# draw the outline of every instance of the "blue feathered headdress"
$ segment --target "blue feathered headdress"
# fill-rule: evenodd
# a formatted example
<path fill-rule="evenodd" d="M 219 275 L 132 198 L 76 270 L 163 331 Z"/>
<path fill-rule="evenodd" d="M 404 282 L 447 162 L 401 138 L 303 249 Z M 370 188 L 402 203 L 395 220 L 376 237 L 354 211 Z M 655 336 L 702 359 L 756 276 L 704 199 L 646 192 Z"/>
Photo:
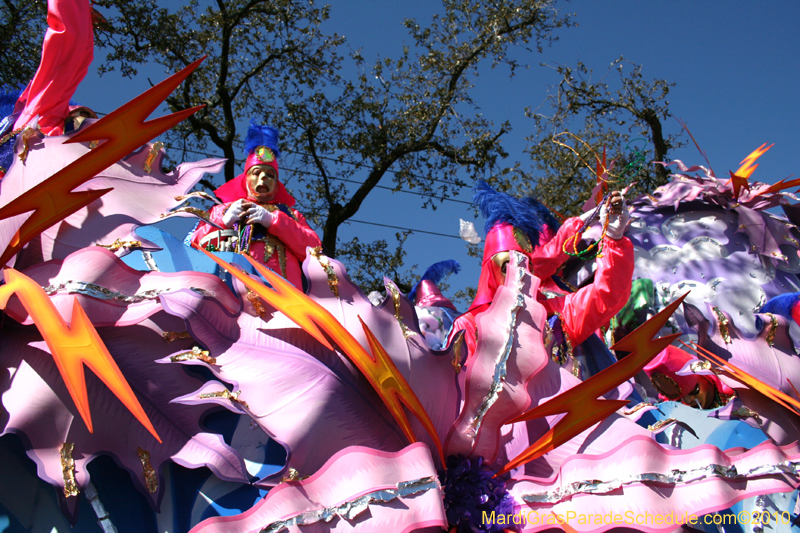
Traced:
<path fill-rule="evenodd" d="M 792 311 L 794 307 L 800 300 L 800 293 L 785 293 L 775 297 L 766 302 L 759 312 L 762 313 L 769 313 L 782 316 L 792 321 Z"/>
<path fill-rule="evenodd" d="M 496 225 L 500 223 L 507 223 L 524 231 L 534 246 L 538 244 L 540 236 L 540 232 L 545 225 L 550 227 L 554 233 L 559 227 L 558 222 L 545 206 L 532 197 L 521 199 L 496 191 L 485 181 L 481 180 L 476 184 L 473 203 L 480 211 L 486 220 L 485 228 L 486 234 Z"/>
<path fill-rule="evenodd" d="M 412 288 L 409 294 L 409 298 L 412 302 L 416 302 L 416 294 L 420 284 L 423 281 L 428 280 L 438 285 L 445 277 L 451 274 L 458 274 L 461 268 L 460 264 L 455 260 L 444 260 L 431 265 L 425 272 L 419 281 Z"/>
<path fill-rule="evenodd" d="M 279 133 L 276 128 L 269 126 L 264 126 L 256 124 L 255 120 L 251 119 L 246 138 L 245 139 L 245 151 L 248 155 L 256 148 L 260 146 L 265 146 L 271 149 L 276 158 L 280 158 L 280 151 L 278 147 L 279 141 Z"/>
<path fill-rule="evenodd" d="M 19 89 L 8 91 L 10 92 L 0 92 L 0 119 L 13 114 L 15 105 L 25 87 L 20 87 Z"/>

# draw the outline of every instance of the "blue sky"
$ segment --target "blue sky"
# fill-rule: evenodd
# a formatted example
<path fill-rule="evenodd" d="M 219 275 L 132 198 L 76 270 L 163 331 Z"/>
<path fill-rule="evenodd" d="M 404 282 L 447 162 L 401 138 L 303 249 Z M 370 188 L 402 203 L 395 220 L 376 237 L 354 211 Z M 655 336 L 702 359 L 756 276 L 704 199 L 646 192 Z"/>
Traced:
<path fill-rule="evenodd" d="M 509 119 L 514 129 L 505 139 L 509 166 L 519 159 L 526 166 L 529 160 L 522 150 L 533 125 L 524 116 L 524 108 L 541 106 L 556 79 L 550 69 L 537 67 L 539 63 L 574 65 L 580 59 L 599 77 L 604 76 L 611 62 L 620 56 L 642 65 L 645 79 L 661 78 L 676 83 L 669 96 L 671 114 L 686 122 L 719 176 L 737 168 L 740 160 L 764 142 L 776 144 L 762 159 L 752 179 L 773 183 L 795 173 L 800 110 L 795 102 L 800 79 L 800 44 L 797 27 L 800 22 L 800 2 L 788 0 L 757 3 L 744 1 L 632 0 L 584 0 L 563 3 L 562 10 L 573 12 L 578 26 L 560 31 L 560 39 L 542 53 L 517 53 L 517 58 L 533 66 L 509 80 L 506 69 L 485 70 L 475 81 L 475 97 L 484 115 L 498 124 Z M 403 18 L 416 18 L 423 23 L 439 6 L 433 0 L 397 2 L 350 0 L 331 2 L 332 16 L 326 28 L 342 35 L 369 60 L 398 53 L 407 34 L 402 24 Z M 436 211 L 422 209 L 419 196 L 376 190 L 355 218 L 373 222 L 457 235 L 459 218 L 474 220 L 472 211 L 464 204 L 445 201 Z M 408 239 L 408 264 L 420 264 L 420 272 L 430 264 L 441 259 L 458 259 L 465 269 L 450 280 L 454 288 L 477 283 L 480 260 L 467 257 L 463 240 L 415 233 Z M 93 67 L 74 98 L 102 112 L 114 109 L 150 86 L 145 77 L 123 81 L 112 73 L 98 79 Z M 341 239 L 358 235 L 363 241 L 382 237 L 393 243 L 394 230 L 353 223 L 339 230 Z M 702 158 L 691 143 L 669 155 L 689 163 L 703 163 Z M 667 133 L 679 131 L 680 127 L 674 117 L 663 124 Z M 104 53 L 98 49 L 94 65 L 98 65 Z M 470 190 L 455 199 L 470 200 Z M 148 72 L 154 82 L 161 78 Z"/>

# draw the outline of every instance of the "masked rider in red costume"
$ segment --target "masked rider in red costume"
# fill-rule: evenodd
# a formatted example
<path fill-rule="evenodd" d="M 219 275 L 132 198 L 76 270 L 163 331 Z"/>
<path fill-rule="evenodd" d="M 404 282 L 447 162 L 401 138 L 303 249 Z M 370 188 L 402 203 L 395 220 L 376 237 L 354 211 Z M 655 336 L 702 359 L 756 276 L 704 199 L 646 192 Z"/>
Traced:
<path fill-rule="evenodd" d="M 486 232 L 482 269 L 476 296 L 469 310 L 455 320 L 451 336 L 451 341 L 456 331 L 465 330 L 465 340 L 468 353 L 467 364 L 477 345 L 477 316 L 488 309 L 496 291 L 505 282 L 505 271 L 512 249 L 529 257 L 529 269 L 543 281 L 536 299 L 546 307 L 556 341 L 549 347 L 554 360 L 581 377 L 581 366 L 573 357 L 573 349 L 586 341 L 597 329 L 606 324 L 626 303 L 630 294 L 634 264 L 633 244 L 623 235 L 629 219 L 622 195 L 615 191 L 599 213 L 601 226 L 609 219 L 606 233 L 602 240 L 602 253 L 597 257 L 596 269 L 593 282 L 574 293 L 563 295 L 566 291 L 556 285 L 551 277 L 569 257 L 564 250 L 566 241 L 578 232 L 591 215 L 587 213 L 580 217 L 570 218 L 559 228 L 545 207 L 533 198 L 519 199 L 494 191 L 487 183 L 479 182 L 473 202 L 479 207 L 486 221 Z M 600 340 L 595 338 L 597 344 L 605 353 L 604 357 L 611 357 Z M 600 366 L 606 366 L 614 361 L 608 361 Z"/>
<path fill-rule="evenodd" d="M 288 280 L 298 288 L 302 288 L 302 274 L 301 265 L 306 256 L 306 247 L 316 248 L 321 246 L 318 236 L 309 226 L 301 213 L 292 208 L 296 201 L 279 181 L 278 150 L 278 131 L 273 127 L 256 125 L 252 120 L 245 144 L 248 153 L 244 173 L 217 189 L 215 193 L 224 203 L 213 208 L 210 213 L 210 221 L 227 230 L 220 230 L 209 223 L 201 223 L 191 237 L 192 244 L 212 251 L 229 250 L 248 254 Z"/>

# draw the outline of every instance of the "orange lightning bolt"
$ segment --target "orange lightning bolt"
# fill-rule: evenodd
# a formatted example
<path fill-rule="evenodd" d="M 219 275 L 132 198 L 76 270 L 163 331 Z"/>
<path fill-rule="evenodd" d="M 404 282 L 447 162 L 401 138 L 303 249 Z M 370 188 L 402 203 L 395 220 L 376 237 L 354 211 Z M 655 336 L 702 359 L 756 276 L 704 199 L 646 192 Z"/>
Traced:
<path fill-rule="evenodd" d="M 729 374 L 734 378 L 766 396 L 787 409 L 800 415 L 800 402 L 790 396 L 758 379 L 715 354 L 695 343 L 691 347 L 682 341 L 683 345 L 701 355 L 717 365 L 723 371 Z M 789 382 L 793 389 L 795 387 Z"/>
<path fill-rule="evenodd" d="M 401 428 L 407 439 L 413 444 L 416 440 L 405 412 L 403 406 L 414 414 L 434 441 L 441 460 L 445 462 L 440 440 L 434 426 L 419 400 L 396 366 L 364 322 L 360 320 L 374 357 L 370 356 L 364 348 L 332 314 L 285 280 L 247 255 L 243 255 L 272 286 L 274 291 L 218 257 L 200 248 L 200 250 L 239 280 L 247 287 L 302 328 L 327 348 L 333 350 L 325 334 L 331 338 L 367 379 L 379 395 Z"/>
<path fill-rule="evenodd" d="M 756 160 L 773 146 L 774 144 L 767 146 L 765 142 L 757 149 L 747 156 L 740 164 L 738 171 L 730 173 L 734 191 L 734 198 L 738 198 L 741 188 L 750 189 L 748 179 L 759 165 L 754 164 Z"/>
<path fill-rule="evenodd" d="M 623 339 L 615 344 L 612 348 L 632 352 L 628 356 L 576 386 L 508 422 L 511 423 L 564 413 L 564 417 L 543 436 L 500 470 L 495 476 L 504 474 L 549 452 L 610 415 L 621 407 L 627 404 L 628 400 L 607 400 L 598 398 L 637 374 L 656 355 L 673 342 L 681 334 L 673 334 L 658 338 L 654 338 L 686 296 L 683 295 Z"/>
<path fill-rule="evenodd" d="M 164 100 L 205 58 L 201 58 L 177 73 L 71 137 L 64 143 L 87 142 L 94 140 L 106 140 L 102 144 L 1 208 L 0 220 L 33 211 L 31 215 L 22 225 L 0 257 L 0 265 L 4 265 L 29 241 L 47 228 L 89 204 L 112 189 L 70 192 L 136 149 L 177 124 L 204 106 L 199 106 L 146 122 L 144 121 Z"/>
<path fill-rule="evenodd" d="M 0 310 L 5 308 L 11 295 L 16 294 L 36 325 L 48 347 L 71 396 L 90 433 L 93 431 L 83 365 L 89 367 L 159 442 L 160 438 L 136 397 L 76 298 L 74 302 L 71 324 L 67 325 L 43 289 L 32 279 L 13 269 L 4 269 L 6 284 L 0 287 Z"/>
<path fill-rule="evenodd" d="M 598 191 L 595 198 L 596 205 L 600 205 L 603 198 L 608 189 L 608 186 L 604 178 L 608 170 L 607 166 L 607 159 L 606 148 L 604 145 L 603 150 L 602 162 L 598 156 L 596 156 L 596 168 L 595 173 L 597 177 L 597 184 L 603 183 L 603 186 Z"/>

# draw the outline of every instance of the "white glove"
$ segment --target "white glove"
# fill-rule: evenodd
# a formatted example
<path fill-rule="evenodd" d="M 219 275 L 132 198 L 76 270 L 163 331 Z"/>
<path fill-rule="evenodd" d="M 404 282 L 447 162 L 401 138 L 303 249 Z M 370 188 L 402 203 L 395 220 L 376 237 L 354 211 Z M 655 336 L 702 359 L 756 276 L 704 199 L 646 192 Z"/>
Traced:
<path fill-rule="evenodd" d="M 240 220 L 243 212 L 243 199 L 239 199 L 230 205 L 223 215 L 223 223 L 226 228 L 232 228 L 234 224 Z"/>
<path fill-rule="evenodd" d="M 275 217 L 274 213 L 259 205 L 255 204 L 251 204 L 244 212 L 244 214 L 247 219 L 247 224 L 260 223 L 264 228 L 269 228 L 272 224 Z"/>
<path fill-rule="evenodd" d="M 629 221 L 630 219 L 630 215 L 623 198 L 620 214 L 611 213 L 607 230 L 606 236 L 613 240 L 619 240 L 623 237 Z M 606 218 L 609 217 L 609 209 L 604 202 L 600 212 L 600 221 L 601 227 L 605 225 Z"/>

